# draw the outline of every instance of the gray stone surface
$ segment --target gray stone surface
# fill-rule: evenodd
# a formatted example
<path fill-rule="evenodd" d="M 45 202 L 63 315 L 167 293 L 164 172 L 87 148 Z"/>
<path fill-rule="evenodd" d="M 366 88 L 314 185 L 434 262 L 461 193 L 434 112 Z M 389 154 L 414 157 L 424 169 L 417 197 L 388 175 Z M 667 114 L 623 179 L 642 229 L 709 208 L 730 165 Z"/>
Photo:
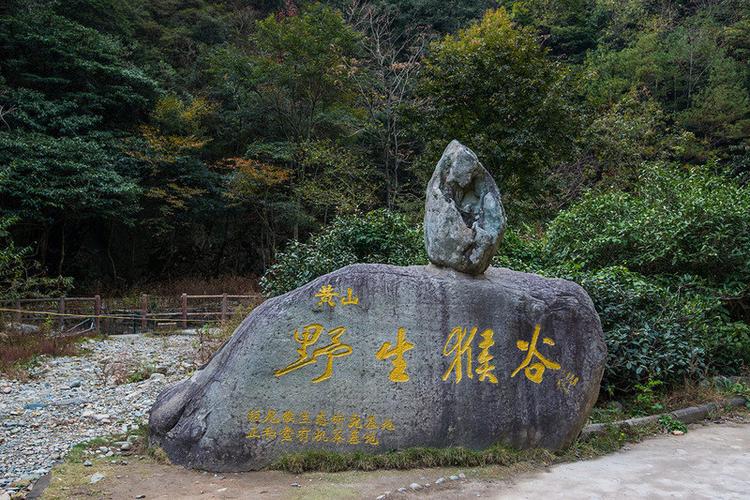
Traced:
<path fill-rule="evenodd" d="M 427 188 L 424 225 L 425 231 L 425 243 L 429 260 L 437 266 L 447 267 L 469 274 L 478 275 L 486 270 L 497 249 L 505 228 L 506 220 L 499 191 L 493 179 L 470 149 L 454 140 L 447 147 L 437 165 Z"/>
<path fill-rule="evenodd" d="M 599 319 L 587 294 L 575 283 L 495 268 L 478 277 L 432 266 L 397 267 L 382 265 L 353 265 L 319 278 L 301 288 L 263 303 L 246 318 L 234 335 L 212 359 L 188 379 L 162 391 L 150 413 L 151 441 L 163 447 L 173 462 L 211 471 L 238 471 L 262 468 L 289 451 L 318 450 L 381 452 L 415 446 L 463 446 L 479 449 L 500 442 L 517 447 L 561 448 L 572 441 L 581 430 L 598 395 L 606 353 Z M 549 363 L 542 372 L 539 358 L 533 357 L 524 369 L 534 331 L 538 331 L 536 349 Z M 391 351 L 397 344 L 399 328 L 404 335 L 403 365 Z M 457 326 L 465 335 L 460 359 L 456 355 Z M 321 294 L 329 284 L 334 295 Z M 320 337 L 314 343 L 317 326 L 321 327 Z M 472 343 L 466 342 L 476 327 Z M 325 377 L 330 360 L 330 377 Z"/>

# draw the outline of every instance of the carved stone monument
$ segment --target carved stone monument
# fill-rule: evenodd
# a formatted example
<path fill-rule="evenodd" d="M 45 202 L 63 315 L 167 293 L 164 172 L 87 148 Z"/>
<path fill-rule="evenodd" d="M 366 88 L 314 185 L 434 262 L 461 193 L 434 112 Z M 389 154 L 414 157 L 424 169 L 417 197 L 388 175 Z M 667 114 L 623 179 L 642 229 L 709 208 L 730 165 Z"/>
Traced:
<path fill-rule="evenodd" d="M 484 448 L 499 442 L 519 448 L 540 447 L 558 449 L 572 443 L 585 423 L 597 397 L 606 355 L 600 321 L 588 294 L 577 284 L 504 269 L 486 268 L 502 234 L 505 221 L 498 188 L 470 150 L 453 141 L 441 159 L 428 188 L 425 236 L 430 259 L 437 265 L 404 267 L 372 264 L 347 266 L 286 294 L 266 301 L 248 316 L 221 350 L 191 377 L 162 391 L 150 413 L 151 442 L 161 445 L 173 462 L 210 471 L 241 471 L 263 468 L 287 452 L 314 450 L 382 452 L 416 446 Z"/>

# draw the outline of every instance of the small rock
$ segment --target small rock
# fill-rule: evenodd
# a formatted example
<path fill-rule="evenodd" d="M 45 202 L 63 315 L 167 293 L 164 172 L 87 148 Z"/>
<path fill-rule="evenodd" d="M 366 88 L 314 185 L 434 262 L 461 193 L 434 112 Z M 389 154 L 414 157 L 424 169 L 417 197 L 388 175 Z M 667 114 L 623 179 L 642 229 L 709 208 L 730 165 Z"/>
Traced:
<path fill-rule="evenodd" d="M 166 377 L 165 375 L 161 373 L 155 372 L 156 373 L 152 373 L 149 379 L 153 381 L 163 381 Z"/>
<path fill-rule="evenodd" d="M 452 481 L 454 481 L 459 480 L 459 476 L 455 475 L 450 475 L 448 479 Z"/>
<path fill-rule="evenodd" d="M 82 384 L 83 383 L 79 380 L 75 380 L 71 382 L 70 381 L 69 388 L 77 388 L 81 386 Z"/>
<path fill-rule="evenodd" d="M 11 393 L 12 390 L 10 386 L 3 386 L 0 390 L 3 394 L 7 394 Z"/>
<path fill-rule="evenodd" d="M 294 487 L 298 487 L 296 488 L 300 487 L 300 484 L 295 482 L 296 483 L 291 483 L 291 485 L 289 486 Z"/>
<path fill-rule="evenodd" d="M 226 491 L 227 489 L 225 486 L 224 488 L 216 489 L 217 493 L 220 493 Z"/>
<path fill-rule="evenodd" d="M 146 495 L 144 494 L 140 494 L 142 495 L 138 495 L 134 497 L 136 500 L 137 498 L 137 500 L 146 498 Z"/>
<path fill-rule="evenodd" d="M 97 472 L 91 476 L 90 476 L 89 480 L 90 484 L 94 484 L 104 479 L 105 475 L 102 473 Z"/>
<path fill-rule="evenodd" d="M 458 271 L 474 275 L 482 274 L 487 268 L 497 249 L 505 228 L 506 220 L 499 191 L 494 180 L 471 150 L 455 140 L 448 145 L 438 163 L 427 188 L 424 224 L 425 243 L 429 260 L 437 266 L 453 268 Z"/>
<path fill-rule="evenodd" d="M 398 492 L 403 493 L 407 492 L 407 489 L 403 487 L 397 489 Z"/>
<path fill-rule="evenodd" d="M 125 442 L 120 446 L 120 450 L 123 451 L 128 451 L 132 449 L 132 444 L 129 442 Z"/>
<path fill-rule="evenodd" d="M 436 485 L 442 484 L 446 480 L 445 477 L 439 477 L 435 482 Z"/>
<path fill-rule="evenodd" d="M 466 477 L 464 473 L 459 473 L 458 475 L 459 479 L 463 480 L 463 479 L 467 478 Z"/>
<path fill-rule="evenodd" d="M 409 486 L 410 489 L 414 491 L 417 491 L 422 489 L 423 488 L 421 484 L 417 483 L 411 483 Z"/>
<path fill-rule="evenodd" d="M 386 495 L 382 494 L 377 497 L 376 496 L 376 500 L 384 500 L 386 497 Z"/>
<path fill-rule="evenodd" d="M 83 465 L 86 467 L 91 467 L 93 465 L 91 461 L 87 460 L 85 461 L 84 461 Z"/>
<path fill-rule="evenodd" d="M 674 430 L 673 429 L 672 434 L 676 436 L 680 436 L 685 434 L 684 431 L 678 430 Z"/>

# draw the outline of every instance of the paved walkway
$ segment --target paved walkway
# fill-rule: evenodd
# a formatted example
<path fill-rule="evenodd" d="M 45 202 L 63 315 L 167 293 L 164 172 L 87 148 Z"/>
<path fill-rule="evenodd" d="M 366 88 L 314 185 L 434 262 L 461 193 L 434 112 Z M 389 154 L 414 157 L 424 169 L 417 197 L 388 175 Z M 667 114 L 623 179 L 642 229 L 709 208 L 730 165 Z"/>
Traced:
<path fill-rule="evenodd" d="M 526 474 L 503 482 L 471 481 L 462 486 L 459 496 L 465 498 L 477 496 L 504 499 L 623 499 L 627 498 L 750 499 L 750 424 L 727 424 L 693 428 L 684 436 L 661 436 L 635 445 L 630 449 L 593 460 L 557 465 L 543 471 Z"/>

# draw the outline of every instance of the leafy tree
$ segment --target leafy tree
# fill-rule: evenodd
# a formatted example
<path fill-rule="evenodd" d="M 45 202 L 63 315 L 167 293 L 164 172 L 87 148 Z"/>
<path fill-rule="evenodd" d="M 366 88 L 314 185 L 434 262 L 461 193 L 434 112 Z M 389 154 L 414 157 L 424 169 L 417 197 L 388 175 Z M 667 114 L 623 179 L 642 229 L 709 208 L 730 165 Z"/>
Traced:
<path fill-rule="evenodd" d="M 487 12 L 480 22 L 434 43 L 424 63 L 420 92 L 430 101 L 426 114 L 426 131 L 429 137 L 425 157 L 433 164 L 443 147 L 452 139 L 457 139 L 474 150 L 503 187 L 504 193 L 511 193 L 511 203 L 530 198 L 529 193 L 538 190 L 544 169 L 567 153 L 574 129 L 574 111 L 565 100 L 565 75 L 563 69 L 548 58 L 545 50 L 539 46 L 531 29 L 515 26 L 504 9 Z"/>
<path fill-rule="evenodd" d="M 703 9 L 675 20 L 672 13 L 653 16 L 653 26 L 636 33 L 621 50 L 610 50 L 605 46 L 591 53 L 587 60 L 587 73 L 589 77 L 589 98 L 595 107 L 610 106 L 626 94 L 635 90 L 649 95 L 674 117 L 678 124 L 702 138 L 709 149 L 729 144 L 746 143 L 750 134 L 750 96 L 746 78 L 748 69 L 747 61 L 735 59 L 736 49 L 726 42 L 730 40 L 738 44 L 741 51 L 742 37 L 726 37 L 722 18 L 708 5 Z M 741 29 L 734 32 L 739 35 Z"/>
<path fill-rule="evenodd" d="M 543 44 L 550 48 L 552 54 L 567 61 L 578 63 L 582 61 L 587 51 L 597 47 L 600 31 L 604 22 L 604 12 L 596 0 L 510 0 L 502 3 L 509 11 L 514 21 L 524 25 L 533 27 L 543 38 Z"/>
<path fill-rule="evenodd" d="M 17 16 L 0 16 L 0 71 L 13 91 L 6 99 L 12 102 L 18 109 L 10 126 L 16 125 L 37 131 L 81 133 L 102 126 L 128 126 L 148 111 L 157 92 L 157 85 L 141 71 L 128 64 L 125 50 L 117 40 L 58 15 L 47 9 L 22 10 Z"/>

